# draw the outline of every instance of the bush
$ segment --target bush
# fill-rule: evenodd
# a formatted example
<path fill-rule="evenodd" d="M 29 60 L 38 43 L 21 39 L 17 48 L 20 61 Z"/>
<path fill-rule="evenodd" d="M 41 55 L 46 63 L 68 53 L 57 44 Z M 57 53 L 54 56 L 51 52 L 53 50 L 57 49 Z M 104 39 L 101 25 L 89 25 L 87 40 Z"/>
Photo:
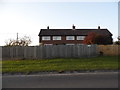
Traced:
<path fill-rule="evenodd" d="M 83 42 L 85 44 L 96 44 L 103 45 L 101 44 L 105 45 L 110 44 L 114 44 L 112 42 L 112 38 L 109 36 L 107 36 L 99 34 L 92 32 L 88 33 L 88 36 L 86 36 Z"/>

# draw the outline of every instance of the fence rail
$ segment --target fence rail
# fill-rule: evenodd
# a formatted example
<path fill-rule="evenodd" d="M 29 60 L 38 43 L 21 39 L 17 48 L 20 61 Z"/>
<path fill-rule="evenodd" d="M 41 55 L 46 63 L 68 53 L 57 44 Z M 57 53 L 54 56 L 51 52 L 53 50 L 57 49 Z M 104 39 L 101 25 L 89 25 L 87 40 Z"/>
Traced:
<path fill-rule="evenodd" d="M 2 60 L 5 60 L 10 59 L 8 60 L 14 59 L 12 60 L 17 59 L 45 59 L 60 58 L 76 58 L 87 57 L 91 57 L 96 56 L 97 52 L 96 51 L 96 45 L 90 45 L 92 46 L 84 45 L 48 45 L 46 46 L 30 46 L 22 47 L 18 46 L 10 47 L 2 47 Z"/>

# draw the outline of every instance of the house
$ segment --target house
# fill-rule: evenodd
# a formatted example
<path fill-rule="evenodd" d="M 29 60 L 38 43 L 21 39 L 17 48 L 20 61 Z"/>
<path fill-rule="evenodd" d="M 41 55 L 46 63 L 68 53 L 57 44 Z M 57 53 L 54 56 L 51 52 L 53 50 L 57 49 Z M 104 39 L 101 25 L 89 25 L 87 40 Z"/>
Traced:
<path fill-rule="evenodd" d="M 49 29 L 49 25 L 47 28 L 48 29 L 41 29 L 39 35 L 38 34 L 39 38 L 39 43 L 43 45 L 71 45 L 78 44 L 82 44 L 84 39 L 88 34 L 88 33 L 93 32 L 104 35 L 107 37 L 109 37 L 109 41 L 110 39 L 112 44 L 112 36 L 111 32 L 107 29 L 101 29 L 99 25 L 97 29 L 76 29 L 74 25 L 73 24 L 72 29 Z"/>

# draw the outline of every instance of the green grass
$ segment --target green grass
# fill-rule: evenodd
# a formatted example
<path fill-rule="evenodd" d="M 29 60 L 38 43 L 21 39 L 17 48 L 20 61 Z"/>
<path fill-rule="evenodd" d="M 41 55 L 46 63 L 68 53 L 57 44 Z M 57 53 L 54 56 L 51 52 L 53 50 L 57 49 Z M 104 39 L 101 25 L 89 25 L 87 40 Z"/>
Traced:
<path fill-rule="evenodd" d="M 22 73 L 32 72 L 49 71 L 64 71 L 81 70 L 117 70 L 118 68 L 118 57 L 116 56 L 104 56 L 100 57 L 89 58 L 73 59 L 57 59 L 41 60 L 12 60 L 2 61 L 2 72 L 4 73 L 8 72 L 6 73 L 13 72 L 24 72 Z"/>

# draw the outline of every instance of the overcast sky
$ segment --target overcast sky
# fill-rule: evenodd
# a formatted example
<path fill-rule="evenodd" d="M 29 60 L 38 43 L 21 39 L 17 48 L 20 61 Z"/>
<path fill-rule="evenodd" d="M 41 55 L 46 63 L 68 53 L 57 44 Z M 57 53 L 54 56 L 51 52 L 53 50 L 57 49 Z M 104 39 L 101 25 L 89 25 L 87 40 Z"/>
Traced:
<path fill-rule="evenodd" d="M 40 29 L 45 29 L 48 25 L 51 29 L 54 28 L 58 28 L 56 29 L 65 28 L 72 28 L 73 23 L 75 25 L 77 29 L 84 28 L 98 28 L 98 26 L 101 26 L 101 28 L 107 28 L 113 35 L 113 39 L 116 40 L 117 40 L 118 32 L 118 4 L 117 0 L 108 0 L 105 2 L 101 1 L 95 2 L 94 0 L 90 2 L 88 2 L 84 0 L 84 2 L 79 0 L 74 0 L 76 1 L 70 0 L 69 2 L 65 0 L 66 1 L 60 0 L 62 1 L 56 0 L 59 2 L 54 2 L 54 0 L 51 1 L 53 2 L 48 2 L 49 1 L 45 0 L 46 2 L 40 2 L 43 0 L 1 0 L 0 3 L 0 46 L 5 45 L 5 41 L 9 39 L 9 38 L 14 39 L 16 39 L 16 35 L 18 32 L 19 37 L 23 37 L 25 35 L 30 36 L 32 40 L 32 44 L 30 45 L 39 45 L 39 38 L 38 36 Z"/>

